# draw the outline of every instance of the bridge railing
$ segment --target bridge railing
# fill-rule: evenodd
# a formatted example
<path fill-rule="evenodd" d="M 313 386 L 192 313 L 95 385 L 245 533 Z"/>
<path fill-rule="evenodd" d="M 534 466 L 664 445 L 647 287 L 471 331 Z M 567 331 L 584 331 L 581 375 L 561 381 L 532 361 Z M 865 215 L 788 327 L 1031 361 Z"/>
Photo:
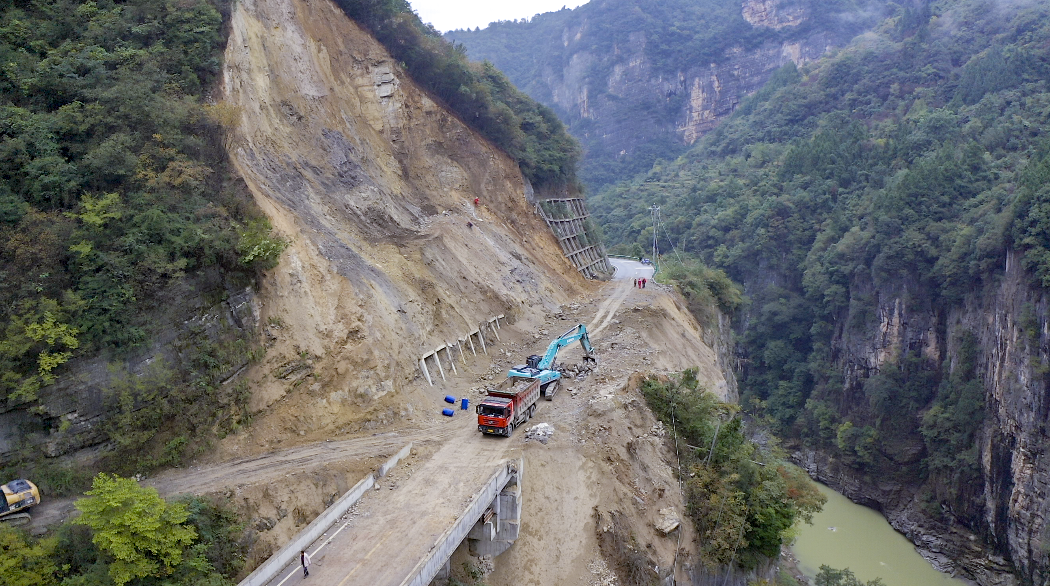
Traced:
<path fill-rule="evenodd" d="M 240 586 L 262 586 L 268 583 L 284 568 L 298 559 L 300 553 L 320 537 L 375 484 L 375 474 L 369 474 L 335 502 L 299 533 L 296 537 L 268 559 L 237 585 Z M 409 443 L 383 465 L 378 472 L 380 477 L 384 476 L 399 460 L 407 456 L 413 444 Z"/>

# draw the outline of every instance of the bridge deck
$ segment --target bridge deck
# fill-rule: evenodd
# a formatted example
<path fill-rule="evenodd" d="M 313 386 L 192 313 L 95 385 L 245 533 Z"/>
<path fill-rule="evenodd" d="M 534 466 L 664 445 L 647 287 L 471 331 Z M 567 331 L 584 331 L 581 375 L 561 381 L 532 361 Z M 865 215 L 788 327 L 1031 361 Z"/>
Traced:
<path fill-rule="evenodd" d="M 513 451 L 511 446 L 520 447 L 521 436 L 518 432 L 510 439 L 481 436 L 474 424 L 466 425 L 457 417 L 456 426 L 464 426 L 425 463 L 392 489 L 380 478 L 378 491 L 373 491 L 359 502 L 356 516 L 347 521 L 339 521 L 308 549 L 313 561 L 309 578 L 304 579 L 297 565 L 285 567 L 268 586 L 291 586 L 302 583 L 323 586 L 399 586 L 414 576 L 417 567 L 446 531 L 450 529 L 501 463 Z M 472 411 L 456 413 L 464 419 L 472 419 Z"/>

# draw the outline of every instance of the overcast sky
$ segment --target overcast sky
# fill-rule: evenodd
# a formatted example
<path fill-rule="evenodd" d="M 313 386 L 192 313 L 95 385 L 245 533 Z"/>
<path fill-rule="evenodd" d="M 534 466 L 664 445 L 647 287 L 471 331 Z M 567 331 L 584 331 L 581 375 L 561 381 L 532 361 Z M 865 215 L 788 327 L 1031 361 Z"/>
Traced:
<path fill-rule="evenodd" d="M 484 28 L 491 22 L 499 20 L 514 20 L 531 17 L 537 14 L 559 10 L 563 7 L 573 8 L 586 3 L 586 0 L 409 0 L 410 4 L 424 22 L 432 24 L 438 31 L 445 32 L 452 30 L 479 27 Z"/>

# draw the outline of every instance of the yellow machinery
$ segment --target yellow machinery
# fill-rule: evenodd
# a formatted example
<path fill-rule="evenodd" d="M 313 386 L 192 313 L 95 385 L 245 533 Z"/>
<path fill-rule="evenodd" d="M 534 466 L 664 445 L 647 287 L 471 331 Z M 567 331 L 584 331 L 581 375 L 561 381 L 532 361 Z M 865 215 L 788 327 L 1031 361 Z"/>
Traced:
<path fill-rule="evenodd" d="M 40 494 L 36 485 L 26 479 L 18 479 L 1 486 L 3 497 L 0 501 L 0 521 L 11 522 L 20 525 L 28 523 L 31 519 L 27 509 L 40 503 Z"/>

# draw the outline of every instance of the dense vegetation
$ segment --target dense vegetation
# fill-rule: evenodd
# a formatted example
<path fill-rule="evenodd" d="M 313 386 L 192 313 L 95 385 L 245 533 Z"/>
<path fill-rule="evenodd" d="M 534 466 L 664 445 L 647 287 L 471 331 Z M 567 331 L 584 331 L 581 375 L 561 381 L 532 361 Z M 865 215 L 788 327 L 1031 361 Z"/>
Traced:
<path fill-rule="evenodd" d="M 667 426 L 675 431 L 683 466 L 688 471 L 685 483 L 688 512 L 695 525 L 703 565 L 713 568 L 736 564 L 747 569 L 755 568 L 763 558 L 779 557 L 781 545 L 791 541 L 791 529 L 798 522 L 810 522 L 813 514 L 821 509 L 826 499 L 809 480 L 803 471 L 784 463 L 765 437 L 761 445 L 748 438 L 743 420 L 736 406 L 722 403 L 699 386 L 695 371 L 687 370 L 674 379 L 647 378 L 643 383 L 642 391 L 651 409 Z"/>
<path fill-rule="evenodd" d="M 743 405 L 768 419 L 783 435 L 825 448 L 861 472 L 927 483 L 929 512 L 936 517 L 948 510 L 981 532 L 979 465 L 975 439 L 984 421 L 984 391 L 977 368 L 976 333 L 959 327 L 946 336 L 948 311 L 974 301 L 996 284 L 1012 250 L 1038 290 L 1050 286 L 1050 169 L 1050 4 L 1043 2 L 1000 3 L 960 0 L 903 7 L 878 28 L 835 56 L 800 69 L 788 65 L 720 127 L 675 162 L 656 165 L 648 173 L 605 190 L 590 201 L 593 210 L 613 244 L 648 249 L 652 236 L 649 205 L 661 205 L 660 249 L 684 251 L 743 284 L 748 297 L 739 314 Z M 843 365 L 879 324 L 878 304 L 901 298 L 911 316 L 931 316 L 931 329 L 948 351 L 934 356 L 908 343 L 877 372 L 847 372 Z M 1022 318 L 1033 344 L 1040 340 L 1033 307 Z M 1035 364 L 1035 374 L 1046 377 L 1047 367 Z"/>
<path fill-rule="evenodd" d="M 336 0 L 347 14 L 370 31 L 402 65 L 414 80 L 471 126 L 517 161 L 524 175 L 537 187 L 576 188 L 576 165 L 579 154 L 579 147 L 552 110 L 534 101 L 520 91 L 498 70 L 489 63 L 470 63 L 462 47 L 449 44 L 431 27 L 421 22 L 406 0 Z"/>
<path fill-rule="evenodd" d="M 666 95 L 643 88 L 621 88 L 615 80 L 629 61 L 642 54 L 653 79 L 671 80 L 692 68 L 725 62 L 734 50 L 750 51 L 765 43 L 777 43 L 804 38 L 815 31 L 845 31 L 845 38 L 863 29 L 884 2 L 851 0 L 781 2 L 783 11 L 797 6 L 813 15 L 803 25 L 779 30 L 752 27 L 743 17 L 740 0 L 602 0 L 590 2 L 574 10 L 565 9 L 516 21 L 494 22 L 484 29 L 450 31 L 445 37 L 464 46 L 471 58 L 489 60 L 526 93 L 545 104 L 555 105 L 555 84 L 570 88 L 585 87 L 588 104 L 604 104 L 601 120 L 555 108 L 586 148 L 579 175 L 590 189 L 646 171 L 657 159 L 674 159 L 687 148 L 674 126 L 681 124 L 687 97 L 686 92 L 674 91 Z M 562 72 L 569 70 L 583 79 L 561 80 Z M 571 64 L 582 56 L 587 62 L 583 72 Z M 609 141 L 609 135 L 618 135 L 621 140 Z"/>
<path fill-rule="evenodd" d="M 153 344 L 160 330 L 171 328 L 182 299 L 202 293 L 218 303 L 227 290 L 247 284 L 259 269 L 272 267 L 284 246 L 245 194 L 236 190 L 227 167 L 222 124 L 237 118 L 227 107 L 206 105 L 205 95 L 220 71 L 225 1 L 191 0 L 176 3 L 156 0 L 98 1 L 44 0 L 37 2 L 10 1 L 0 5 L 0 245 L 0 402 L 31 407 L 42 388 L 59 380 L 69 359 L 101 355 L 116 364 Z M 252 353 L 250 339 L 190 331 L 193 343 L 178 350 L 186 365 L 154 364 L 148 389 L 140 374 L 117 370 L 103 400 L 121 417 L 104 432 L 125 454 L 114 461 L 127 468 L 177 462 L 191 438 L 208 438 L 216 424 L 233 425 L 243 410 L 244 392 L 218 389 L 217 375 Z M 21 460 L 5 460 L 6 467 L 19 469 Z M 167 433 L 158 435 L 158 427 L 167 422 Z"/>
<path fill-rule="evenodd" d="M 69 524 L 62 525 L 48 537 L 38 540 L 5 524 L 0 524 L 0 573 L 6 586 L 180 586 L 221 586 L 230 584 L 243 567 L 247 543 L 235 513 L 222 504 L 195 497 L 171 503 L 160 498 L 155 489 L 140 487 L 134 480 L 101 474 L 95 478 L 92 489 L 75 504 L 82 514 Z"/>
<path fill-rule="evenodd" d="M 882 580 L 878 578 L 865 582 L 858 579 L 850 569 L 838 570 L 822 564 L 817 575 L 814 580 L 814 586 L 884 586 Z"/>

